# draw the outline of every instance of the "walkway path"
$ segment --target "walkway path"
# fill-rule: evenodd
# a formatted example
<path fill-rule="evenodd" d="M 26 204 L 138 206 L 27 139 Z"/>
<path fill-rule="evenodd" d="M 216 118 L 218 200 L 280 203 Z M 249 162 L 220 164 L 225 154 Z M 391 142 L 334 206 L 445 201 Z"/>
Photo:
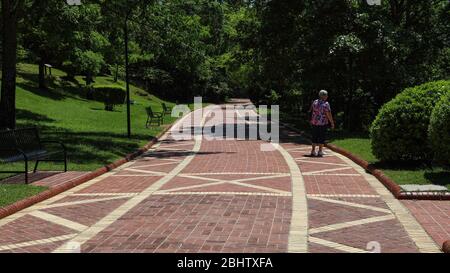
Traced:
<path fill-rule="evenodd" d="M 150 151 L 143 156 L 91 181 L 4 219 L 0 220 L 0 252 L 74 252 L 79 247 L 82 252 L 365 252 L 369 251 L 394 252 L 438 252 L 439 248 L 410 214 L 378 181 L 347 159 L 330 151 L 324 158 L 305 158 L 309 147 L 294 133 L 282 128 L 282 144 L 269 149 L 264 141 L 233 138 L 209 140 L 199 136 L 189 140 L 174 140 L 174 132 L 181 128 L 200 128 L 224 123 L 233 126 L 246 123 L 240 110 L 227 110 L 219 106 L 209 106 L 204 110 L 199 119 L 192 121 L 192 114 L 182 120 Z M 236 116 L 224 120 L 216 114 L 227 112 Z"/>

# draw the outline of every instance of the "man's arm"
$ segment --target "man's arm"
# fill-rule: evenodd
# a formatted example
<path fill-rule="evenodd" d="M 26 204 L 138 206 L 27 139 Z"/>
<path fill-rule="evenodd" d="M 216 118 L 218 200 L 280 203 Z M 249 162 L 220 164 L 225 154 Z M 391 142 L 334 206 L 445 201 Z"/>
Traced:
<path fill-rule="evenodd" d="M 335 127 L 335 126 L 332 114 L 331 115 L 331 111 L 326 111 L 326 115 L 331 125 L 331 128 L 334 129 Z"/>

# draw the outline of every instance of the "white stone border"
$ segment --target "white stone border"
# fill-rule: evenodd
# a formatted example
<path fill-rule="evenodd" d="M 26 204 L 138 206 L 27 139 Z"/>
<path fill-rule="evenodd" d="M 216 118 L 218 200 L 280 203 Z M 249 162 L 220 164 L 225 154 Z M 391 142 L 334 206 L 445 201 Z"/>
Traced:
<path fill-rule="evenodd" d="M 291 224 L 289 233 L 288 252 L 291 253 L 308 253 L 308 211 L 306 193 L 303 176 L 294 158 L 280 145 L 274 145 L 283 156 L 290 170 L 292 185 L 292 209 Z"/>
<path fill-rule="evenodd" d="M 344 156 L 338 153 L 333 153 L 338 157 L 350 165 L 363 176 L 376 191 L 394 214 L 406 231 L 409 236 L 416 245 L 420 252 L 429 253 L 441 253 L 441 250 L 423 228 L 411 214 L 408 209 L 404 207 L 402 203 L 398 200 L 373 176 L 367 173 L 363 168 Z"/>

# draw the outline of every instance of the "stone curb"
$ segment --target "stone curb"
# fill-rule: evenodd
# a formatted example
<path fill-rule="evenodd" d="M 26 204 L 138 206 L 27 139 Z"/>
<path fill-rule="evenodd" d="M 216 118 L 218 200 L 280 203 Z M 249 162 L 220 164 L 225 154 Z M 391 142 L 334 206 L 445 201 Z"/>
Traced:
<path fill-rule="evenodd" d="M 450 200 L 450 194 L 433 194 L 431 193 L 415 194 L 408 192 L 404 192 L 398 184 L 384 174 L 381 170 L 377 169 L 371 165 L 366 161 L 351 153 L 343 149 L 332 144 L 326 144 L 326 147 L 349 158 L 357 164 L 376 177 L 397 199 L 404 200 Z"/>
<path fill-rule="evenodd" d="M 22 210 L 40 202 L 41 202 L 84 183 L 102 175 L 126 163 L 141 155 L 150 149 L 154 145 L 158 142 L 159 138 L 160 138 L 171 129 L 174 124 L 179 120 L 173 122 L 170 126 L 168 126 L 147 144 L 141 148 L 134 152 L 126 155 L 122 158 L 117 160 L 110 164 L 106 165 L 75 179 L 69 181 L 65 183 L 52 187 L 38 194 L 18 201 L 5 207 L 0 208 L 0 219 L 4 218 Z"/>
<path fill-rule="evenodd" d="M 450 253 L 450 240 L 447 240 L 447 241 L 443 243 L 443 245 L 442 249 L 444 253 Z"/>

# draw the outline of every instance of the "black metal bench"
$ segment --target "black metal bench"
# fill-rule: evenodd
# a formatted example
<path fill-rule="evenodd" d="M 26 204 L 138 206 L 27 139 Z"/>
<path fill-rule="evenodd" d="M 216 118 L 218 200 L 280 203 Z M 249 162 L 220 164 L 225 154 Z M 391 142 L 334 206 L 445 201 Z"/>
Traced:
<path fill-rule="evenodd" d="M 171 115 L 172 111 L 172 108 L 166 107 L 168 106 L 164 103 L 162 103 L 163 113 L 165 115 Z"/>
<path fill-rule="evenodd" d="M 147 128 L 153 124 L 155 122 L 160 126 L 164 121 L 164 114 L 160 112 L 153 112 L 152 108 L 150 107 L 146 107 L 147 116 L 146 127 Z"/>
<path fill-rule="evenodd" d="M 39 162 L 64 162 L 64 172 L 67 172 L 67 152 L 63 143 L 56 141 L 44 141 L 40 139 L 38 131 L 36 128 L 27 128 L 23 129 L 7 130 L 0 131 L 0 164 L 20 162 L 25 162 L 25 171 L 5 171 L 0 169 L 0 173 L 25 173 L 25 183 L 28 183 L 28 171 L 29 161 L 36 161 L 33 172 L 36 172 Z M 48 144 L 57 144 L 61 149 L 55 149 L 51 151 L 48 149 Z"/>

